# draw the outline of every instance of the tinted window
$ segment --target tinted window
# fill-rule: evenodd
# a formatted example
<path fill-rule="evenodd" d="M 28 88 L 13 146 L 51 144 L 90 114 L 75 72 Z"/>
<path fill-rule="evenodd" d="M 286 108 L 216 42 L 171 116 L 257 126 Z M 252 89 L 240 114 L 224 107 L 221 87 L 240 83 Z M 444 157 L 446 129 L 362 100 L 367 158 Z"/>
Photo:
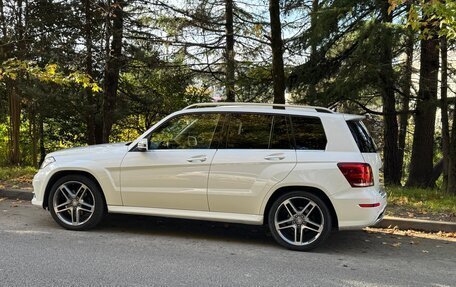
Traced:
<path fill-rule="evenodd" d="M 373 140 L 369 134 L 363 123 L 360 121 L 347 121 L 348 126 L 354 138 L 354 139 L 362 153 L 374 153 L 378 150 Z"/>
<path fill-rule="evenodd" d="M 206 149 L 210 148 L 211 144 L 220 116 L 219 114 L 185 114 L 173 118 L 157 129 L 152 132 L 149 141 L 149 149 Z"/>
<path fill-rule="evenodd" d="M 296 149 L 299 150 L 325 150 L 327 141 L 323 126 L 319 118 L 307 117 L 303 117 L 291 116 L 292 121 L 293 129 L 295 139 Z"/>
<path fill-rule="evenodd" d="M 270 149 L 293 149 L 290 133 L 290 124 L 287 117 L 283 116 L 273 116 L 273 125 L 270 142 Z"/>
<path fill-rule="evenodd" d="M 233 149 L 290 149 L 292 147 L 288 130 L 288 124 L 285 116 L 278 116 L 259 114 L 231 114 L 228 119 L 226 138 L 226 148 Z"/>

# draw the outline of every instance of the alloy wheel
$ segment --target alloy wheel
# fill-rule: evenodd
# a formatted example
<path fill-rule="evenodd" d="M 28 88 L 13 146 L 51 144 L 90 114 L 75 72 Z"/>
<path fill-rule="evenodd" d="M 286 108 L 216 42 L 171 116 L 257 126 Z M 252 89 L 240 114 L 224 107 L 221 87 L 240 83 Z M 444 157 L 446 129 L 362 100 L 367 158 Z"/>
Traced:
<path fill-rule="evenodd" d="M 93 215 L 95 210 L 95 197 L 91 189 L 86 185 L 78 181 L 68 181 L 59 186 L 53 196 L 53 208 L 55 213 L 59 220 L 68 225 L 75 226 L 79 226 L 83 225 L 89 221 Z"/>
<path fill-rule="evenodd" d="M 321 235 L 323 231 L 325 222 L 322 211 L 316 202 L 304 196 L 297 196 L 286 199 L 282 202 L 277 209 L 274 216 L 274 222 L 275 228 L 279 236 L 286 242 L 294 246 L 305 246 L 310 244 L 317 240 Z"/>

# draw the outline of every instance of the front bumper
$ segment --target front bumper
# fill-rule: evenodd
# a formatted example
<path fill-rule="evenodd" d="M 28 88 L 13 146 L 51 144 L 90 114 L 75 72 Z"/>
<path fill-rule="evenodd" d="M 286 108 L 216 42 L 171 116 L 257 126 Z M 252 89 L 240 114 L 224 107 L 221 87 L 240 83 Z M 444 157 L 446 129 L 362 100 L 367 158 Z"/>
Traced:
<path fill-rule="evenodd" d="M 40 169 L 36 175 L 35 173 L 32 184 L 33 184 L 33 198 L 31 202 L 33 205 L 43 207 L 45 191 L 45 182 L 46 174 L 44 170 Z"/>

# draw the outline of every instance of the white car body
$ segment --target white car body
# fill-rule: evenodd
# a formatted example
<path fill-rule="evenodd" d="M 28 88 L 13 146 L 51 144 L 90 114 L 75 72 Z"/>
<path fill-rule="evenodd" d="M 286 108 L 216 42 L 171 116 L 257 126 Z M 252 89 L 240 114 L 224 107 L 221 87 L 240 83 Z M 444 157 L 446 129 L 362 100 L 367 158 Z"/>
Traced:
<path fill-rule="evenodd" d="M 163 119 L 130 144 L 108 144 L 69 149 L 51 153 L 47 156 L 56 160 L 40 170 L 33 179 L 34 193 L 32 204 L 46 208 L 49 190 L 56 177 L 70 173 L 82 173 L 92 177 L 100 186 L 104 196 L 108 212 L 208 220 L 260 225 L 264 223 L 268 204 L 275 193 L 288 188 L 300 188 L 318 191 L 329 200 L 334 214 L 333 223 L 336 229 L 357 229 L 372 225 L 381 220 L 386 206 L 386 196 L 379 181 L 379 170 L 382 164 L 378 153 L 361 153 L 345 121 L 353 119 L 362 119 L 362 116 L 333 113 L 317 108 L 298 108 L 274 109 L 270 106 L 256 105 L 238 105 L 234 104 L 186 109 L 174 113 Z M 327 139 L 326 149 L 321 151 L 286 149 L 252 149 L 208 149 L 150 150 L 146 152 L 134 152 L 138 142 L 172 117 L 188 113 L 228 113 L 239 112 L 294 115 L 317 117 L 321 120 Z M 373 168 L 374 185 L 366 187 L 352 187 L 336 165 L 341 162 L 358 162 L 367 163 Z M 360 207 L 360 204 L 379 204 L 368 208 Z"/>

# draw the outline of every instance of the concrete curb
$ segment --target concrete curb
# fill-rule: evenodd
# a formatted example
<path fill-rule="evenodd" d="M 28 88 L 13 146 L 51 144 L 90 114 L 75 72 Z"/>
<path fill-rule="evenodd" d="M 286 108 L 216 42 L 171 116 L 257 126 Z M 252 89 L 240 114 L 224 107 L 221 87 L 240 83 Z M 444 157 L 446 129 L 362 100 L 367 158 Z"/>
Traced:
<path fill-rule="evenodd" d="M 397 226 L 397 228 L 404 230 L 410 229 L 423 231 L 430 232 L 456 232 L 456 223 L 450 222 L 436 221 L 415 219 L 401 218 L 397 217 L 385 216 L 383 220 L 374 227 L 388 228 L 388 227 L 392 228 Z M 15 200 L 17 199 L 30 201 L 33 197 L 33 192 L 24 190 L 12 189 L 8 190 L 0 189 L 0 198 L 4 197 Z"/>
<path fill-rule="evenodd" d="M 397 226 L 397 228 L 404 230 L 410 229 L 415 230 L 430 232 L 440 232 L 438 231 L 447 232 L 456 232 L 456 223 L 452 222 L 437 221 L 414 219 L 385 216 L 383 220 L 374 227 L 388 228 L 388 227 L 392 228 Z"/>
<path fill-rule="evenodd" d="M 10 199 L 16 200 L 17 199 L 24 200 L 28 200 L 28 201 L 32 200 L 33 196 L 33 195 L 32 191 L 21 190 L 17 189 L 7 189 L 9 190 L 0 189 L 0 198 L 3 197 Z"/>

